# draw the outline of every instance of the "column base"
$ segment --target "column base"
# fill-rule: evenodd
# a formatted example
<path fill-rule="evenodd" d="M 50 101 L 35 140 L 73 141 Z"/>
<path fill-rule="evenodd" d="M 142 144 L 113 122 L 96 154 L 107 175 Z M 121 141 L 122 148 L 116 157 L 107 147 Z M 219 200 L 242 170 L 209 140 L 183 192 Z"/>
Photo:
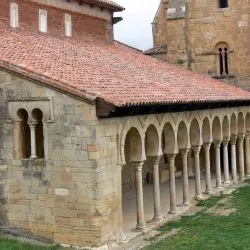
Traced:
<path fill-rule="evenodd" d="M 211 190 L 207 190 L 203 193 L 207 195 L 212 195 L 214 192 Z"/>
<path fill-rule="evenodd" d="M 136 228 L 132 231 L 138 232 L 142 232 L 146 231 L 147 227 L 146 224 L 141 224 L 143 225 L 136 225 Z"/>
<path fill-rule="evenodd" d="M 231 181 L 225 181 L 223 184 L 226 186 L 231 184 Z"/>
<path fill-rule="evenodd" d="M 196 195 L 195 198 L 196 201 L 200 201 L 203 200 L 203 196 L 201 195 Z"/>
<path fill-rule="evenodd" d="M 184 202 L 179 206 L 186 207 L 187 207 L 191 205 L 190 202 Z"/>
<path fill-rule="evenodd" d="M 245 181 L 245 177 L 243 177 L 239 179 L 239 182 L 244 182 Z"/>
<path fill-rule="evenodd" d="M 171 210 L 170 209 L 169 214 L 174 215 L 178 213 L 178 211 L 176 210 Z"/>
<path fill-rule="evenodd" d="M 250 174 L 247 174 L 245 178 L 248 179 L 250 179 Z"/>
<path fill-rule="evenodd" d="M 158 222 L 163 220 L 163 217 L 161 216 L 157 216 L 153 218 L 152 221 L 153 222 Z"/>

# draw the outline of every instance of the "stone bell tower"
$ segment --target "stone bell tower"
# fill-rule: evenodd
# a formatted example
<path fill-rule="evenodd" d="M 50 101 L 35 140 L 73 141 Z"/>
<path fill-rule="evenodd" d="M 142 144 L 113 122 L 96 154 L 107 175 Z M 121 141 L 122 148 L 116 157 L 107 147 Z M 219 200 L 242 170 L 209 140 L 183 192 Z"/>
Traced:
<path fill-rule="evenodd" d="M 145 53 L 151 55 L 200 73 L 207 74 L 214 78 L 222 79 L 246 89 L 250 88 L 250 48 L 249 44 L 250 36 L 250 27 L 249 23 L 250 17 L 250 3 L 246 0 L 235 1 L 229 0 L 162 0 L 160 4 L 153 23 L 154 48 Z"/>

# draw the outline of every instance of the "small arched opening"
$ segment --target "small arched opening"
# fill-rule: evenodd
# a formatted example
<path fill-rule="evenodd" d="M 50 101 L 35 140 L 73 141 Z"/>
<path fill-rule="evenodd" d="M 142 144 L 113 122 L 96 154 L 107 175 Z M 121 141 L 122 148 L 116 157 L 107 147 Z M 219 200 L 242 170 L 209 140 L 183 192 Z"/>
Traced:
<path fill-rule="evenodd" d="M 36 153 L 38 158 L 44 158 L 44 140 L 43 123 L 43 114 L 41 110 L 37 108 L 33 110 L 31 114 L 34 121 L 35 120 L 37 122 L 35 130 L 36 144 Z"/>
<path fill-rule="evenodd" d="M 228 8 L 228 0 L 219 0 L 219 8 Z"/>
<path fill-rule="evenodd" d="M 15 148 L 14 152 L 16 160 L 17 159 L 27 159 L 30 157 L 31 153 L 31 144 L 30 129 L 28 123 L 28 112 L 24 109 L 19 109 L 17 112 L 17 120 L 15 123 L 15 132 L 14 134 Z"/>

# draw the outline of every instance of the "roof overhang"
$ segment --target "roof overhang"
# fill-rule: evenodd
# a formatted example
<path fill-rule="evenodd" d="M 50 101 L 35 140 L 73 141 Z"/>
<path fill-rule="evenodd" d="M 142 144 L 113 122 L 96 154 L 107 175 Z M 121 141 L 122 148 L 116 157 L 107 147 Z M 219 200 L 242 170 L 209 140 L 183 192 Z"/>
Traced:
<path fill-rule="evenodd" d="M 80 5 L 84 4 L 88 4 L 92 6 L 96 6 L 102 8 L 104 8 L 110 10 L 114 12 L 120 12 L 124 10 L 125 10 L 125 8 L 116 3 L 112 1 L 106 0 L 76 0 Z M 73 0 L 65 0 L 69 2 Z"/>
<path fill-rule="evenodd" d="M 159 104 L 137 105 L 123 106 L 119 107 L 107 102 L 103 99 L 97 98 L 96 103 L 96 111 L 97 117 L 102 118 L 120 117 L 131 116 L 143 115 L 156 114 L 168 113 L 179 112 L 191 111 L 206 110 L 222 108 L 237 107 L 246 106 L 250 105 L 250 100 L 230 100 L 208 101 L 202 101 L 182 102 Z"/>

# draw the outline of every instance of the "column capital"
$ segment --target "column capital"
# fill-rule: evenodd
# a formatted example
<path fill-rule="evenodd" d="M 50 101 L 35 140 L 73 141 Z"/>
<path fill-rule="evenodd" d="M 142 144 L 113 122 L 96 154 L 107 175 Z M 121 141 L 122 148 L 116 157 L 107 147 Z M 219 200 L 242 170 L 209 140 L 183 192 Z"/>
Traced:
<path fill-rule="evenodd" d="M 169 161 L 170 161 L 174 160 L 177 154 L 175 153 L 171 154 L 166 154 L 167 157 Z"/>
<path fill-rule="evenodd" d="M 188 148 L 184 149 L 181 149 L 179 150 L 182 157 L 187 156 L 190 151 L 190 149 Z"/>
<path fill-rule="evenodd" d="M 239 142 L 243 142 L 244 138 L 245 138 L 245 134 L 239 134 L 238 137 Z"/>
<path fill-rule="evenodd" d="M 142 166 L 143 168 L 144 161 L 131 161 L 132 165 L 134 166 L 136 171 L 139 172 L 143 171 L 142 170 Z"/>
<path fill-rule="evenodd" d="M 205 150 L 208 151 L 210 150 L 211 144 L 210 142 L 205 142 L 203 145 Z"/>
<path fill-rule="evenodd" d="M 38 123 L 38 121 L 28 121 L 28 123 L 27 123 L 30 127 L 31 128 L 35 128 Z"/>
<path fill-rule="evenodd" d="M 221 146 L 221 140 L 214 140 L 213 143 L 216 148 Z"/>
<path fill-rule="evenodd" d="M 195 154 L 196 154 L 200 153 L 201 147 L 200 145 L 194 145 L 196 146 L 192 146 L 192 149 Z"/>
<path fill-rule="evenodd" d="M 160 160 L 162 156 L 163 155 L 158 155 L 160 156 L 151 156 L 147 158 L 151 161 L 151 163 L 154 165 L 159 165 Z"/>
<path fill-rule="evenodd" d="M 235 145 L 237 140 L 237 135 L 232 135 L 230 139 L 230 143 L 233 145 Z"/>
<path fill-rule="evenodd" d="M 223 139 L 222 143 L 224 147 L 228 146 L 229 142 L 229 138 L 224 138 L 226 139 Z"/>
<path fill-rule="evenodd" d="M 245 139 L 250 139 L 250 132 L 247 132 L 245 136 L 247 138 Z"/>

